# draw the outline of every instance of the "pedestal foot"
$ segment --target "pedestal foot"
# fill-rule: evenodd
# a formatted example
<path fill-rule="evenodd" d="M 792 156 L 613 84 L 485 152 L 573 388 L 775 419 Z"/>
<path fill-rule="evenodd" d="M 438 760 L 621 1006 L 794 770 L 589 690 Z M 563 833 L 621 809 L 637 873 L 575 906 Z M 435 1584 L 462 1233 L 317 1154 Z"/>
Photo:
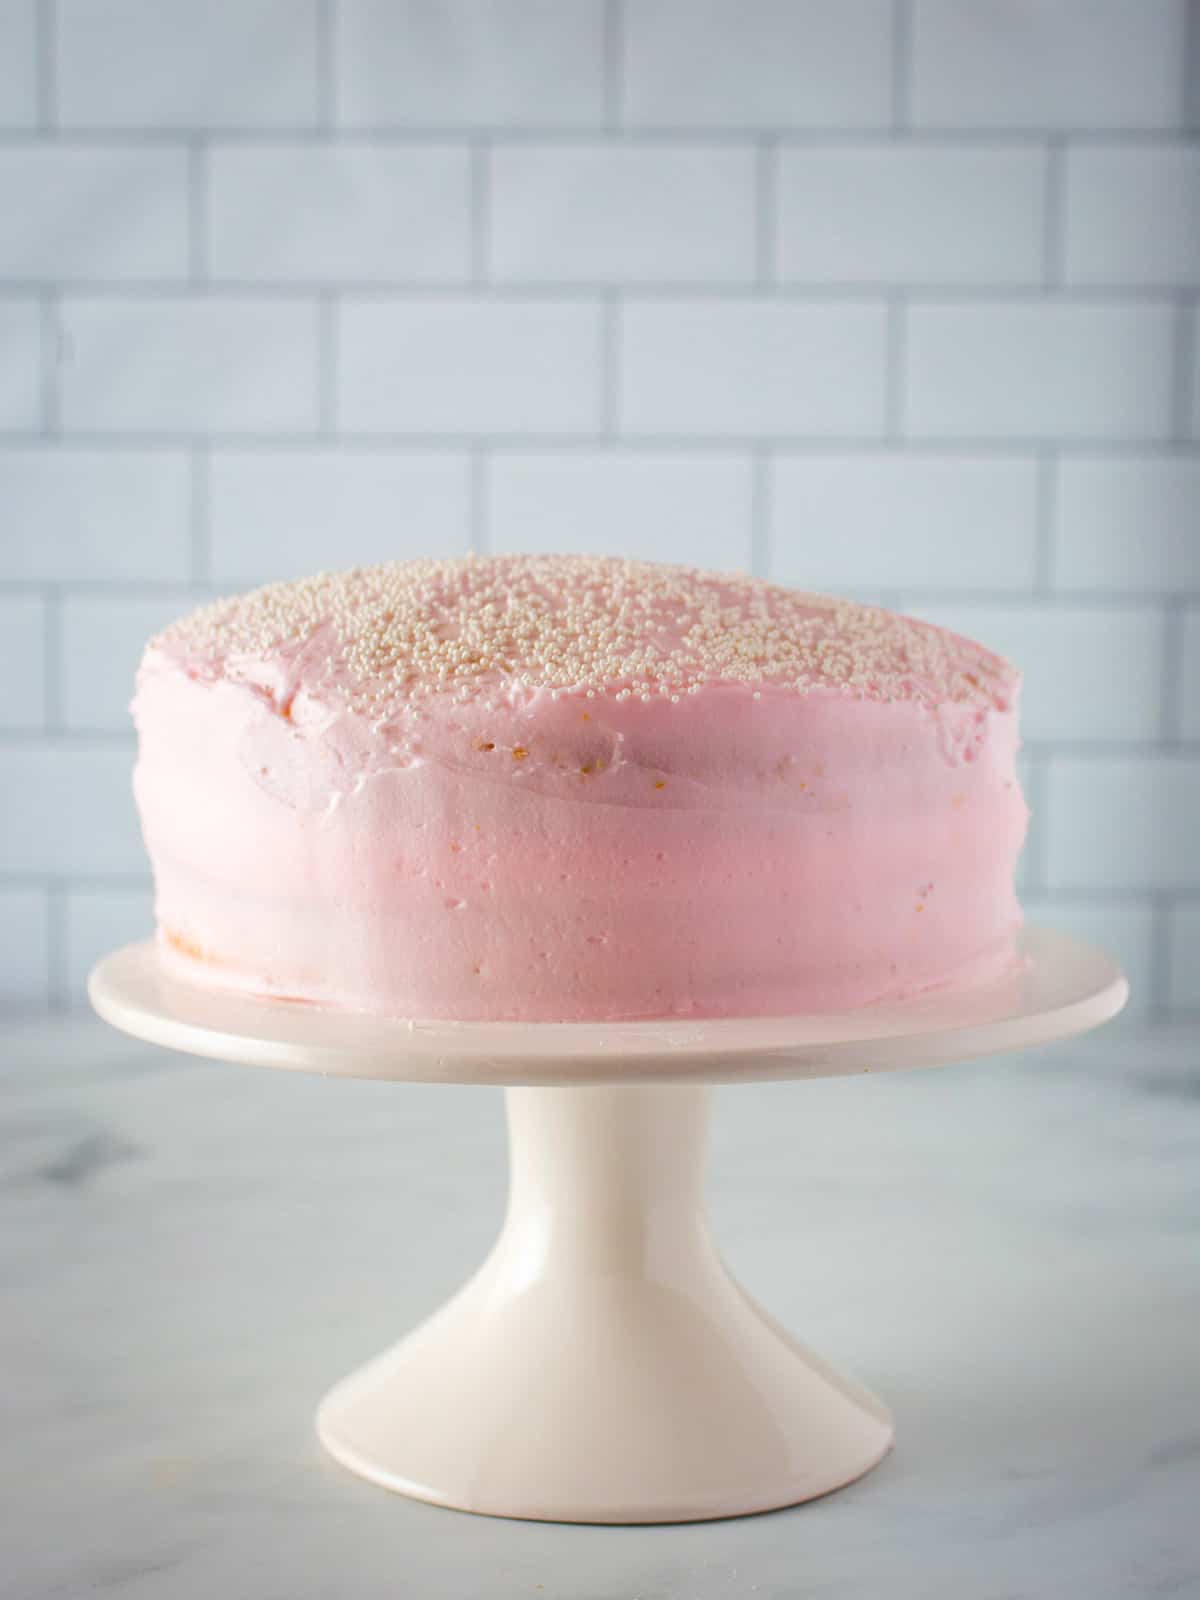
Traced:
<path fill-rule="evenodd" d="M 698 1520 L 760 1511 L 806 1500 L 847 1484 L 877 1464 L 893 1442 L 891 1418 L 880 1401 L 803 1348 L 730 1277 L 712 1243 L 703 1214 L 702 1182 L 710 1093 L 706 1087 L 646 1086 L 507 1090 L 512 1166 L 509 1209 L 500 1237 L 481 1269 L 453 1299 L 397 1345 L 334 1388 L 320 1407 L 317 1429 L 326 1448 L 343 1464 L 372 1481 L 418 1498 L 473 1512 L 544 1520 L 616 1523 Z"/>

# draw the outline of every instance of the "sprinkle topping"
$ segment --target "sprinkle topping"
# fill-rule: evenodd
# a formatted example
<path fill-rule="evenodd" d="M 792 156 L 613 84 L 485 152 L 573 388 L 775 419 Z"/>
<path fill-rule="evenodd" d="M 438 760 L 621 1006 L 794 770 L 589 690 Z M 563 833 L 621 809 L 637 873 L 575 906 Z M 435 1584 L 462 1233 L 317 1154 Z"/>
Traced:
<path fill-rule="evenodd" d="M 518 688 L 609 699 L 677 702 L 709 685 L 741 685 L 802 693 L 825 691 L 878 700 L 958 701 L 1006 708 L 1018 676 L 1005 660 L 955 634 L 876 607 L 777 587 L 745 576 L 601 556 L 510 556 L 396 562 L 280 583 L 209 604 L 168 627 L 152 643 L 196 672 L 232 672 L 269 656 L 294 664 L 306 688 L 364 713 L 380 714 L 439 695 L 465 700 Z"/>

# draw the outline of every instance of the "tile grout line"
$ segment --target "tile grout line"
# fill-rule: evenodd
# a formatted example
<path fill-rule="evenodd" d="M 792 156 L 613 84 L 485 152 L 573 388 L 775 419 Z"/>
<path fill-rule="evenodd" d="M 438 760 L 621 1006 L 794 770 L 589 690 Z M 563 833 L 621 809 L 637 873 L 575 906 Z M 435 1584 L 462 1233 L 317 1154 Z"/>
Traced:
<path fill-rule="evenodd" d="M 196 442 L 189 451 L 189 524 L 191 563 L 190 582 L 195 585 L 208 585 L 211 581 L 212 554 L 211 547 L 211 462 L 209 447 L 204 442 Z"/>
<path fill-rule="evenodd" d="M 754 448 L 750 464 L 750 575 L 763 579 L 768 578 L 771 562 L 771 540 L 770 535 L 772 458 L 769 446 L 764 445 Z"/>
<path fill-rule="evenodd" d="M 1052 446 L 1038 452 L 1036 467 L 1035 502 L 1035 562 L 1034 589 L 1039 595 L 1050 596 L 1054 590 L 1055 557 L 1057 540 L 1056 524 L 1059 481 L 1059 466 L 1057 454 Z"/>
<path fill-rule="evenodd" d="M 209 190 L 208 146 L 202 139 L 191 139 L 187 148 L 188 223 L 188 284 L 196 289 L 206 284 L 208 277 L 208 234 L 207 221 Z"/>
<path fill-rule="evenodd" d="M 755 209 L 754 258 L 753 282 L 761 289 L 774 285 L 777 275 L 778 229 L 778 190 L 779 180 L 778 141 L 772 136 L 766 136 L 757 143 L 755 155 L 754 182 Z"/>
<path fill-rule="evenodd" d="M 1042 288 L 1048 290 L 1064 290 L 1066 231 L 1066 141 L 1059 135 L 1047 140 L 1044 156 L 1044 180 L 1042 218 Z"/>
<path fill-rule="evenodd" d="M 39 297 L 40 383 L 40 430 L 43 437 L 57 439 L 61 437 L 61 394 L 60 375 L 65 339 L 62 327 L 60 293 L 54 289 L 44 289 Z"/>
<path fill-rule="evenodd" d="M 623 0 L 605 0 L 603 19 L 603 52 L 604 128 L 610 132 L 621 129 L 624 113 L 624 58 L 625 24 Z"/>
<path fill-rule="evenodd" d="M 1184 8 L 1184 27 L 1185 33 L 1181 58 L 1182 77 L 1181 84 L 1180 127 L 1186 133 L 1200 131 L 1200 0 L 1186 0 Z"/>
<path fill-rule="evenodd" d="M 1183 605 L 1177 597 L 1171 595 L 1163 605 L 1163 618 L 1164 622 L 1159 736 L 1167 745 L 1182 745 Z"/>
<path fill-rule="evenodd" d="M 65 659 L 61 588 L 54 584 L 47 584 L 42 588 L 43 608 L 43 668 L 44 678 L 43 731 L 47 733 L 60 733 L 64 731 L 64 673 Z"/>
<path fill-rule="evenodd" d="M 491 185 L 492 167 L 490 146 L 485 139 L 476 139 L 471 142 L 469 157 L 469 213 L 470 285 L 476 289 L 488 285 L 490 276 Z"/>
<path fill-rule="evenodd" d="M 46 883 L 48 915 L 48 965 L 47 980 L 49 1008 L 56 1015 L 70 1010 L 69 986 L 67 977 L 69 932 L 68 928 L 67 885 L 62 879 L 54 878 Z"/>
<path fill-rule="evenodd" d="M 184 142 L 196 138 L 253 146 L 285 143 L 398 146 L 470 141 L 473 137 L 514 145 L 549 143 L 566 147 L 593 144 L 611 135 L 622 144 L 634 146 L 691 145 L 752 146 L 767 133 L 798 149 L 855 146 L 922 148 L 1035 149 L 1056 138 L 1078 146 L 1101 145 L 1133 150 L 1164 144 L 1189 148 L 1194 142 L 1194 130 L 1135 127 L 1069 127 L 1025 124 L 982 128 L 943 126 L 892 128 L 883 124 L 846 123 L 818 128 L 764 124 L 626 124 L 610 129 L 601 118 L 593 123 L 501 123 L 467 122 L 424 124 L 340 122 L 329 130 L 312 120 L 296 124 L 181 123 L 177 125 L 72 123 L 68 126 L 0 128 L 0 148 L 42 145 L 48 131 L 62 147 L 132 147 Z"/>
<path fill-rule="evenodd" d="M 337 433 L 338 340 L 339 298 L 335 292 L 323 291 L 318 298 L 316 310 L 317 322 L 316 337 L 317 431 L 323 441 Z"/>
<path fill-rule="evenodd" d="M 906 411 L 908 328 L 908 297 L 902 290 L 890 295 L 887 301 L 885 347 L 884 439 L 889 444 L 906 437 Z"/>
<path fill-rule="evenodd" d="M 912 0 L 892 0 L 891 85 L 892 109 L 891 127 L 894 134 L 906 132 L 911 127 L 914 53 L 914 17 Z"/>
<path fill-rule="evenodd" d="M 1200 336 L 1200 298 L 1182 292 L 1176 300 L 1171 372 L 1172 439 L 1181 444 L 1197 443 L 1192 434 L 1194 389 L 1196 385 L 1198 355 L 1197 340 Z M 1195 420 L 1200 427 L 1200 417 Z"/>
<path fill-rule="evenodd" d="M 598 429 L 601 445 L 611 446 L 618 441 L 620 432 L 621 339 L 621 300 L 618 292 L 610 290 L 604 294 L 601 316 L 601 343 L 599 367 Z"/>
<path fill-rule="evenodd" d="M 42 135 L 56 131 L 58 119 L 57 42 L 58 34 L 56 0 L 38 0 L 35 16 L 35 58 L 36 80 L 37 135 Z"/>
<path fill-rule="evenodd" d="M 472 449 L 469 460 L 469 503 L 470 547 L 474 554 L 483 555 L 490 553 L 490 533 L 487 501 L 490 475 L 490 461 L 488 449 L 481 443 L 477 442 Z"/>
<path fill-rule="evenodd" d="M 1173 901 L 1163 894 L 1155 891 L 1150 898 L 1152 913 L 1150 951 L 1150 982 L 1151 990 L 1147 1011 L 1151 1020 L 1161 1022 L 1168 1019 L 1172 1013 L 1171 994 L 1171 972 L 1173 952 L 1172 912 Z"/>
<path fill-rule="evenodd" d="M 781 433 L 768 436 L 773 451 L 798 457 L 850 454 L 869 456 L 890 450 L 914 459 L 943 461 L 982 456 L 993 462 L 1035 462 L 1040 450 L 1053 447 L 1060 460 L 1143 461 L 1159 464 L 1200 459 L 1200 440 L 1055 438 L 1051 447 L 1045 437 L 909 434 L 893 438 L 874 432 L 826 435 Z M 55 429 L 0 433 L 0 454 L 31 450 L 135 450 L 182 454 L 195 434 L 190 430 L 155 431 L 136 427 L 113 429 Z M 338 445 L 349 452 L 372 453 L 468 450 L 474 436 L 468 428 L 460 432 L 383 429 L 339 432 Z M 764 435 L 742 432 L 703 434 L 658 430 L 621 434 L 620 446 L 632 452 L 678 451 L 703 454 L 739 454 L 763 441 Z M 316 426 L 302 429 L 209 429 L 205 437 L 216 448 L 237 452 L 262 450 L 295 451 L 320 448 L 325 438 Z M 590 428 L 567 433 L 542 431 L 500 432 L 488 436 L 488 447 L 500 452 L 543 451 L 568 453 L 602 447 L 612 441 L 601 430 Z M 1071 592 L 1088 596 L 1115 592 L 1103 586 L 1093 590 L 1084 586 Z M 1153 596 L 1172 591 L 1152 588 L 1138 592 Z"/>
<path fill-rule="evenodd" d="M 336 0 L 317 0 L 316 21 L 316 46 L 317 92 L 316 121 L 317 128 L 324 131 L 331 130 L 336 124 Z"/>
<path fill-rule="evenodd" d="M 461 276 L 435 280 L 407 277 L 348 278 L 323 276 L 269 279 L 210 274 L 203 288 L 212 299 L 306 300 L 321 292 L 352 295 L 365 302 L 393 300 L 413 304 L 440 299 L 468 301 L 481 295 L 495 303 L 538 301 L 578 304 L 591 303 L 598 294 L 617 289 L 644 304 L 679 303 L 693 304 L 753 302 L 757 287 L 750 277 L 740 281 L 643 280 L 632 284 L 604 277 L 571 279 L 498 279 L 488 276 L 478 283 L 465 282 Z M 1196 289 L 1179 285 L 1031 285 L 1025 282 L 965 283 L 944 281 L 900 285 L 882 280 L 805 282 L 787 279 L 773 285 L 773 296 L 781 305 L 862 307 L 884 305 L 899 293 L 911 304 L 946 309 L 1043 306 L 1108 310 L 1175 309 L 1194 303 Z M 107 301 L 137 303 L 180 298 L 190 285 L 179 277 L 128 279 L 83 277 L 53 281 L 65 291 Z M 19 276 L 0 281 L 0 302 L 37 295 L 50 279 Z"/>

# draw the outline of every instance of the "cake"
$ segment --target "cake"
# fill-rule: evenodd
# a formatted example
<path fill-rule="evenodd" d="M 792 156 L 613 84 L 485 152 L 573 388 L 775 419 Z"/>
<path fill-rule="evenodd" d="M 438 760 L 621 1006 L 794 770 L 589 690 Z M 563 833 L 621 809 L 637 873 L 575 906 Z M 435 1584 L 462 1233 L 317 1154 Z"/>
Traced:
<path fill-rule="evenodd" d="M 744 576 L 600 557 L 504 556 L 398 562 L 277 584 L 208 605 L 168 627 L 146 646 L 132 707 L 140 739 L 134 789 L 156 885 L 157 945 L 172 974 L 246 993 L 412 1019 L 600 1020 L 800 1014 L 841 1009 L 994 978 L 1012 968 L 1020 913 L 1012 878 L 1028 815 L 1016 777 L 1018 671 L 996 654 L 951 632 L 882 609 L 786 589 Z"/>

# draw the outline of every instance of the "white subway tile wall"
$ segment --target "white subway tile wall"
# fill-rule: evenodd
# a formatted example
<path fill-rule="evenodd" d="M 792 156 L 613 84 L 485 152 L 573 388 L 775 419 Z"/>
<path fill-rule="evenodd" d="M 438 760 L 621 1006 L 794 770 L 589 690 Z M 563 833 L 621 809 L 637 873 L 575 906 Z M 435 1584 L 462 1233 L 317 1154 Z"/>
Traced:
<path fill-rule="evenodd" d="M 998 304 L 952 303 L 912 305 L 907 316 L 907 419 L 914 436 L 955 437 L 1140 440 L 1169 438 L 1172 426 L 1172 387 L 1176 326 L 1175 309 L 1167 304 L 1132 305 L 1024 300 Z"/>
<path fill-rule="evenodd" d="M 362 565 L 429 554 L 461 555 L 471 548 L 471 467 L 467 451 L 426 453 L 381 448 L 350 451 L 331 448 L 314 450 L 252 450 L 213 453 L 209 466 L 210 566 L 213 581 L 229 589 L 302 576 L 330 567 Z"/>
<path fill-rule="evenodd" d="M 334 402 L 335 422 L 347 432 L 472 436 L 509 433 L 577 434 L 594 432 L 599 423 L 602 329 L 600 306 L 580 300 L 506 300 L 462 297 L 405 299 L 371 298 L 344 300 L 337 322 L 338 345 Z"/>
<path fill-rule="evenodd" d="M 60 416 L 63 432 L 132 433 L 269 432 L 316 431 L 318 414 L 318 312 L 315 302 L 217 295 L 189 298 L 174 293 L 154 298 L 64 297 L 60 305 Z"/>
<path fill-rule="evenodd" d="M 66 129 L 278 128 L 315 124 L 319 115 L 318 0 L 170 0 L 53 0 L 53 39 L 49 47 L 57 124 Z"/>
<path fill-rule="evenodd" d="M 648 147 L 511 145 L 492 152 L 489 272 L 498 282 L 584 282 L 749 283 L 754 279 L 756 250 L 755 153 L 751 148 L 696 144 Z"/>
<path fill-rule="evenodd" d="M 630 0 L 619 15 L 621 69 L 614 94 L 630 126 L 720 128 L 880 128 L 891 120 L 893 8 L 889 0 L 807 0 L 803 6 L 772 0 Z"/>
<path fill-rule="evenodd" d="M 713 300 L 705 298 L 639 300 L 628 298 L 619 319 L 617 424 L 633 434 L 697 434 L 706 436 L 879 435 L 884 421 L 887 319 L 885 307 L 858 301 L 810 303 L 769 299 Z"/>
<path fill-rule="evenodd" d="M 779 154 L 779 207 L 776 270 L 779 280 L 813 284 L 832 282 L 888 284 L 1037 284 L 1043 271 L 1046 153 L 1033 145 L 953 148 L 880 143 L 834 147 L 784 147 Z"/>
<path fill-rule="evenodd" d="M 40 730 L 45 724 L 46 694 L 46 602 L 40 594 L 0 593 L 0 727 L 12 730 Z"/>
<path fill-rule="evenodd" d="M 24 296 L 8 299 L 0 298 L 0 436 L 7 432 L 30 433 L 37 429 L 42 413 L 43 321 L 42 309 L 37 300 Z"/>
<path fill-rule="evenodd" d="M 6 955 L 0 965 L 0 1005 L 6 1010 L 22 1012 L 43 1011 L 49 1006 L 53 994 L 52 976 L 55 948 L 51 938 L 51 899 L 46 892 L 38 888 L 0 886 L 0 938 Z"/>
<path fill-rule="evenodd" d="M 232 587 L 391 556 L 527 549 L 599 550 L 694 562 L 879 600 L 990 641 L 1024 666 L 1022 779 L 1035 814 L 1019 880 L 1029 915 L 1110 945 L 1129 968 L 1139 1015 L 1200 1012 L 1200 5 L 1159 0 L 432 0 L 0 0 L 0 939 L 0 1005 L 37 1009 L 80 1004 L 89 964 L 151 923 L 149 880 L 130 795 L 132 677 L 144 638 L 172 616 Z"/>
<path fill-rule="evenodd" d="M 188 271 L 188 160 L 183 149 L 133 147 L 105 148 L 37 146 L 0 147 L 0 280 L 107 280 L 115 283 L 180 279 Z"/>
<path fill-rule="evenodd" d="M 208 242 L 208 269 L 213 279 L 273 283 L 369 283 L 390 280 L 433 283 L 466 282 L 470 276 L 469 153 L 462 145 L 403 147 L 365 144 L 314 147 L 311 142 L 276 145 L 214 145 L 209 151 L 203 236 Z"/>
<path fill-rule="evenodd" d="M 747 571 L 752 561 L 750 537 L 753 476 L 750 462 L 741 454 L 575 452 L 496 453 L 487 466 L 487 509 L 488 549 L 494 553 L 529 551 L 595 553 L 623 555 L 633 552 L 646 559 Z"/>

